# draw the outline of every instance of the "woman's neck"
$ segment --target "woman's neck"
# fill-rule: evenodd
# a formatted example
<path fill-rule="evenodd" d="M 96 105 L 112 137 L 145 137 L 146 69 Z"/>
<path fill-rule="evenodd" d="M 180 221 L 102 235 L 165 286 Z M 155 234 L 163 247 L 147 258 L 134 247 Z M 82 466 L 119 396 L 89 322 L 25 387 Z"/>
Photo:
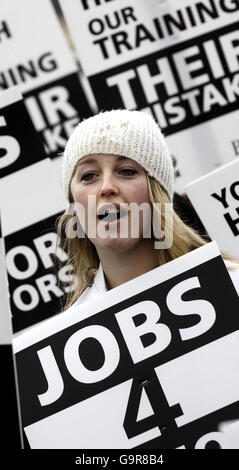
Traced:
<path fill-rule="evenodd" d="M 144 242 L 137 245 L 132 249 L 125 252 L 118 252 L 111 250 L 98 253 L 102 266 L 104 272 L 107 289 L 109 290 L 120 285 L 157 267 L 158 265 L 158 258 L 151 239 L 145 239 Z"/>

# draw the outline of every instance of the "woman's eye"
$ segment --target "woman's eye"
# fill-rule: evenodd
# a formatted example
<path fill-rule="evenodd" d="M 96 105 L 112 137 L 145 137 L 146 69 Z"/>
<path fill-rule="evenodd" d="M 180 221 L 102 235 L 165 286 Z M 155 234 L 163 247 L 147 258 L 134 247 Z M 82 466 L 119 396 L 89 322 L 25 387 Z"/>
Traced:
<path fill-rule="evenodd" d="M 87 173 L 82 175 L 81 178 L 81 182 L 82 180 L 85 181 L 90 181 L 95 174 L 93 172 L 89 172 Z"/>
<path fill-rule="evenodd" d="M 122 172 L 124 175 L 129 176 L 136 174 L 137 172 L 136 170 L 127 168 L 123 168 L 125 169 L 121 169 L 120 172 Z"/>

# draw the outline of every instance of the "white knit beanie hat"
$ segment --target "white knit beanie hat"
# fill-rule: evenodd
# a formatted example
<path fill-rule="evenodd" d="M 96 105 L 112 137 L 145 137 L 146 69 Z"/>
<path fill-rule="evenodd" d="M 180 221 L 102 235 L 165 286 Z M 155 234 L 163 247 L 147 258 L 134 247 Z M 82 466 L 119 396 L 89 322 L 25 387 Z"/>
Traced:
<path fill-rule="evenodd" d="M 63 183 L 63 187 L 67 200 L 69 197 L 69 188 L 74 171 L 79 160 L 85 156 L 91 154 L 112 154 L 124 156 L 132 159 L 142 166 L 150 176 L 154 177 L 162 186 L 166 190 L 171 201 L 173 197 L 173 189 L 174 175 L 172 162 L 166 142 L 161 130 L 152 117 L 146 113 L 141 111 L 117 110 L 103 112 L 84 120 L 76 127 L 68 141 L 64 151 L 62 179 Z"/>

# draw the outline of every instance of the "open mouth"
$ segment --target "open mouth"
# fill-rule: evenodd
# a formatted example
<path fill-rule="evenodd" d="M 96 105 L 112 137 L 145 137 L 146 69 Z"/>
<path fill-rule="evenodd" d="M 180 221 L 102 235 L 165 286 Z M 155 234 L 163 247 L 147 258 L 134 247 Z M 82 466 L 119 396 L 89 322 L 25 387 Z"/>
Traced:
<path fill-rule="evenodd" d="M 99 220 L 106 222 L 112 222 L 117 220 L 123 217 L 127 214 L 127 211 L 125 209 L 121 208 L 122 209 L 114 208 L 113 207 L 107 209 L 97 216 Z"/>

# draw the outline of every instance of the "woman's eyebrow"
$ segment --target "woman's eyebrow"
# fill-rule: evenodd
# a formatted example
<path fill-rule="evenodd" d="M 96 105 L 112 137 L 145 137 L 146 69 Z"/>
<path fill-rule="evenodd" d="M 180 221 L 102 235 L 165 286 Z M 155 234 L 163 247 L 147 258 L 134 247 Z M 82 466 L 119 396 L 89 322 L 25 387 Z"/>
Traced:
<path fill-rule="evenodd" d="M 97 163 L 97 158 L 90 157 L 84 160 L 85 161 L 80 160 L 77 166 L 78 167 L 83 166 L 85 164 L 89 164 L 93 163 L 93 164 Z M 125 160 L 131 160 L 127 157 L 121 156 L 117 156 L 116 160 L 117 162 Z"/>
<path fill-rule="evenodd" d="M 97 160 L 94 158 L 90 158 L 90 157 L 86 159 L 87 160 L 81 161 L 79 162 L 77 166 L 77 167 L 82 166 L 85 164 L 97 163 Z"/>
<path fill-rule="evenodd" d="M 128 157 L 122 156 L 118 156 L 117 159 L 117 163 L 119 161 L 130 160 L 130 158 Z"/>

